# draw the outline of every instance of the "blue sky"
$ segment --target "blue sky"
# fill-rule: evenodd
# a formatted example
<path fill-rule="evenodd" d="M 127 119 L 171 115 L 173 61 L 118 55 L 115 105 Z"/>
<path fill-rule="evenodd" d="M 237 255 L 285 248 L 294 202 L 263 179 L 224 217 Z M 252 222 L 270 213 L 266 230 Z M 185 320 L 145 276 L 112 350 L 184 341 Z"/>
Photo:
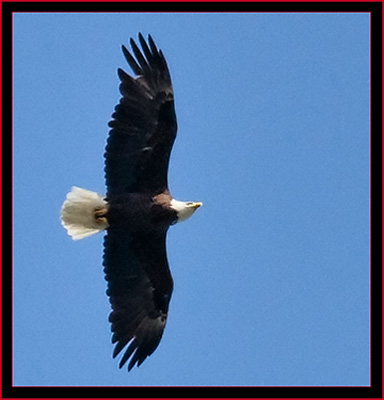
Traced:
<path fill-rule="evenodd" d="M 282 14 L 217 14 L 97 13 L 79 14 L 27 13 L 14 15 L 14 338 L 14 385 L 203 385 L 366 385 L 370 385 L 369 352 L 369 14 Z M 168 237 L 168 256 L 175 284 L 166 331 L 156 353 L 128 374 L 113 358 L 108 317 L 110 310 L 101 263 L 103 234 L 73 243 L 59 223 L 60 206 L 72 185 L 104 193 L 103 155 L 110 117 L 119 99 L 117 71 L 118 66 L 130 72 L 119 47 L 138 33 L 151 34 L 167 58 L 173 80 L 179 129 L 171 160 L 169 181 L 172 193 L 177 199 L 203 201 L 204 205 L 189 221 L 171 228 Z"/>

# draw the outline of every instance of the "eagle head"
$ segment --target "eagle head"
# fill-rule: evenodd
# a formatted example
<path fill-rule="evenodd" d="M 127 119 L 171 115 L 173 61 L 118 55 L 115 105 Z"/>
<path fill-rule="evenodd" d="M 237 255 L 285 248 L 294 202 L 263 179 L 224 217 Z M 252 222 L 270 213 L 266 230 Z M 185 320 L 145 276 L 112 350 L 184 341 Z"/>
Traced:
<path fill-rule="evenodd" d="M 177 212 L 177 221 L 175 222 L 180 222 L 185 220 L 189 218 L 203 203 L 201 202 L 195 202 L 187 201 L 189 202 L 180 201 L 173 199 L 171 201 L 170 207 Z"/>

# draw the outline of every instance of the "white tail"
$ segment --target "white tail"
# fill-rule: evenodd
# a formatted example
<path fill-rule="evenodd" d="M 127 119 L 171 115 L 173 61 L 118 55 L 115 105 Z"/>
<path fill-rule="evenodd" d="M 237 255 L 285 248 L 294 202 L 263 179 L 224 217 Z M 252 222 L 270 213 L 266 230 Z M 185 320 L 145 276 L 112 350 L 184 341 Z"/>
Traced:
<path fill-rule="evenodd" d="M 61 210 L 61 222 L 64 227 L 73 240 L 81 239 L 97 233 L 109 227 L 105 218 L 96 218 L 95 212 L 107 209 L 107 204 L 103 197 L 97 193 L 77 187 L 72 187 L 71 192 L 68 193 L 66 199 L 63 204 Z"/>

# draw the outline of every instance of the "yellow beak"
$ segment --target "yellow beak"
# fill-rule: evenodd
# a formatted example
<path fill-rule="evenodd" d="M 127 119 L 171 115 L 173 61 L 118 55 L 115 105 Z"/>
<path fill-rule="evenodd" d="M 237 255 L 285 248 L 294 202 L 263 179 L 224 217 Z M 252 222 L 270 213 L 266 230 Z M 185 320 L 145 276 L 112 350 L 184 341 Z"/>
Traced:
<path fill-rule="evenodd" d="M 195 210 L 204 204 L 201 202 L 196 202 L 192 204 L 191 207 L 195 209 Z"/>

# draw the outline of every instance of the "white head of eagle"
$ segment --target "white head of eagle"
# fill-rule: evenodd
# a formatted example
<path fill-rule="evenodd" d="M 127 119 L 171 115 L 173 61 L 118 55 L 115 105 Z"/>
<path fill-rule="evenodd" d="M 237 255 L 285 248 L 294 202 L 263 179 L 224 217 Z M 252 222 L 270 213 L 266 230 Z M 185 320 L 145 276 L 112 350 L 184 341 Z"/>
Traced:
<path fill-rule="evenodd" d="M 150 35 L 147 41 L 139 34 L 141 49 L 130 39 L 132 53 L 122 46 L 123 53 L 135 76 L 131 76 L 118 68 L 121 98 L 112 115 L 105 153 L 105 168 L 106 192 L 105 196 L 74 186 L 62 205 L 60 221 L 74 241 L 105 230 L 103 263 L 108 295 L 112 309 L 109 319 L 112 327 L 113 358 L 124 350 L 119 364 L 120 368 L 128 361 L 128 370 L 140 365 L 159 345 L 166 323 L 173 286 L 173 282 L 166 255 L 166 234 L 170 226 L 191 216 L 203 203 L 178 201 L 171 196 L 168 186 L 168 170 L 170 154 L 176 137 L 177 126 L 172 85 L 169 70 L 162 51 L 158 49 Z"/>

